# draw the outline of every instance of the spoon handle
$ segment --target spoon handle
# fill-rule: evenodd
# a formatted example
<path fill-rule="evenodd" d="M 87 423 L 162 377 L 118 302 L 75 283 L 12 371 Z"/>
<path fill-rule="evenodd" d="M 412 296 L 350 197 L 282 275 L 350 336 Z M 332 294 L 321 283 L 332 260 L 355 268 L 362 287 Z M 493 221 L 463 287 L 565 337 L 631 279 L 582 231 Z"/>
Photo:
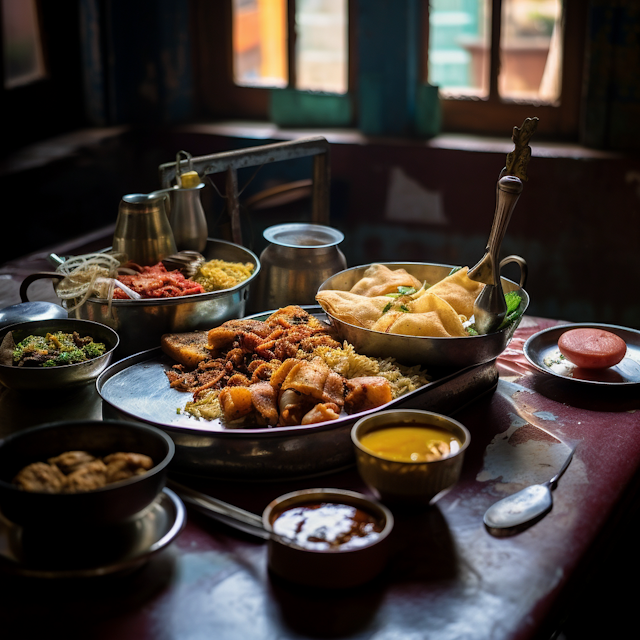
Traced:
<path fill-rule="evenodd" d="M 558 472 L 549 480 L 544 484 L 551 489 L 555 488 L 558 481 L 568 467 L 572 459 L 574 454 L 578 444 L 574 445 L 567 458 Z"/>
<path fill-rule="evenodd" d="M 168 480 L 167 485 L 185 502 L 216 519 L 239 530 L 266 540 L 272 536 L 263 526 L 261 517 L 253 513 L 249 512 L 178 483 L 172 480 Z"/>
<path fill-rule="evenodd" d="M 523 184 L 519 178 L 511 175 L 504 175 L 498 180 L 496 194 L 496 207 L 488 242 L 485 250 L 485 254 L 477 264 L 468 271 L 468 277 L 479 282 L 489 285 L 498 285 L 500 281 L 499 265 L 498 267 L 500 249 L 513 211 L 523 189 Z"/>

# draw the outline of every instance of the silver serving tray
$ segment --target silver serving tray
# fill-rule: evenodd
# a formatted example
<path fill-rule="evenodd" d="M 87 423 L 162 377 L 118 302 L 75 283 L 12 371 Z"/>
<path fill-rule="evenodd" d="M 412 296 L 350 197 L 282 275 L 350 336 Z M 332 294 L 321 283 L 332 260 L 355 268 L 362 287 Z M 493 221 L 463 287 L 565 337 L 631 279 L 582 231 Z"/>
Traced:
<path fill-rule="evenodd" d="M 350 436 L 351 427 L 360 417 L 382 409 L 399 408 L 425 409 L 450 415 L 481 395 L 495 388 L 499 376 L 494 360 L 439 377 L 436 372 L 428 372 L 435 378 L 431 382 L 380 407 L 330 421 L 311 425 L 264 428 L 260 427 L 227 428 L 218 420 L 198 419 L 182 411 L 193 394 L 170 388 L 165 372 L 176 363 L 157 347 L 126 358 L 112 365 L 99 376 L 95 386 L 103 401 L 103 417 L 139 421 L 154 425 L 166 431 L 176 443 L 176 452 L 170 470 L 194 475 L 252 480 L 275 479 L 318 475 L 351 465 L 355 461 Z M 256 319 L 269 314 L 259 314 Z"/>

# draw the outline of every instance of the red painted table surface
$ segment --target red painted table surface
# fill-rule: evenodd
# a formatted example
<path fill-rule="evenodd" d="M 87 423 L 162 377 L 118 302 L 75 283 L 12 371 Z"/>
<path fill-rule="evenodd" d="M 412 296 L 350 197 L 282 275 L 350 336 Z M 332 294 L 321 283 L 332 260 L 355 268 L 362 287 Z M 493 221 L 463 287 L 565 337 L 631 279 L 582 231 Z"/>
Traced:
<path fill-rule="evenodd" d="M 508 349 L 498 359 L 500 379 L 496 390 L 454 414 L 468 428 L 472 437 L 459 484 L 432 507 L 420 513 L 395 513 L 392 557 L 386 571 L 372 583 L 353 590 L 328 592 L 302 588 L 272 577 L 267 569 L 266 544 L 192 511 L 179 538 L 140 569 L 128 575 L 68 581 L 28 579 L 0 575 L 0 638 L 55 636 L 126 640 L 275 639 L 329 638 L 391 640 L 437 639 L 450 640 L 520 639 L 549 636 L 560 613 L 625 513 L 636 486 L 640 455 L 640 395 L 639 391 L 596 387 L 561 380 L 530 368 L 521 351 L 527 337 L 558 322 L 525 316 Z M 481 516 L 497 500 L 529 484 L 546 481 L 557 471 L 573 442 L 579 442 L 574 459 L 555 490 L 553 510 L 538 523 L 513 537 L 493 537 L 484 527 Z M 292 490 L 322 486 L 366 491 L 354 469 L 303 481 L 254 483 L 190 480 L 190 485 L 258 514 L 273 498 Z M 35 401 L 24 416 L 16 395 L 0 388 L 0 434 L 54 419 L 83 417 L 71 406 L 46 407 Z M 46 250 L 0 267 L 0 308 L 19 302 L 18 285 L 29 272 L 49 269 Z M 111 228 L 51 249 L 61 255 L 82 253 L 102 248 Z M 31 299 L 55 299 L 49 282 L 32 284 Z M 98 404 L 87 417 L 101 418 Z"/>
<path fill-rule="evenodd" d="M 497 389 L 455 414 L 473 435 L 459 484 L 426 512 L 396 514 L 393 555 L 386 571 L 372 583 L 354 590 L 326 592 L 302 588 L 272 577 L 267 569 L 266 544 L 189 510 L 187 525 L 174 543 L 133 574 L 66 582 L 2 577 L 1 637 L 26 637 L 37 622 L 50 631 L 62 630 L 69 637 L 170 640 L 254 638 L 258 639 L 341 638 L 386 640 L 399 639 L 521 639 L 535 637 L 552 624 L 561 606 L 579 583 L 585 567 L 625 504 L 626 495 L 634 488 L 640 457 L 640 394 L 626 393 L 564 381 L 531 369 L 521 351 L 528 336 L 557 322 L 525 317 L 507 351 L 498 360 L 500 379 Z M 537 524 L 512 537 L 493 537 L 484 526 L 481 518 L 492 502 L 526 485 L 547 480 L 561 464 L 570 443 L 579 442 L 574 459 L 555 490 L 553 510 Z M 365 490 L 354 469 L 309 480 L 244 484 L 209 480 L 191 481 L 192 486 L 259 514 L 271 499 L 294 489 L 317 486 Z"/>

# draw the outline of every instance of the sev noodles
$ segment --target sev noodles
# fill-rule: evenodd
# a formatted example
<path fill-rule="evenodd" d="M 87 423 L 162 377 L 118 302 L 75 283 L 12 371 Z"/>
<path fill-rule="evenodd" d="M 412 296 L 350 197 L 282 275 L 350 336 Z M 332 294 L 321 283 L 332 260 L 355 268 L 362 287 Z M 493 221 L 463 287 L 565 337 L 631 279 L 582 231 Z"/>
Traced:
<path fill-rule="evenodd" d="M 253 271 L 254 266 L 250 263 L 233 263 L 218 259 L 214 259 L 206 262 L 201 265 L 195 275 L 192 279 L 203 287 L 207 292 L 231 288 L 235 286 L 249 278 Z"/>

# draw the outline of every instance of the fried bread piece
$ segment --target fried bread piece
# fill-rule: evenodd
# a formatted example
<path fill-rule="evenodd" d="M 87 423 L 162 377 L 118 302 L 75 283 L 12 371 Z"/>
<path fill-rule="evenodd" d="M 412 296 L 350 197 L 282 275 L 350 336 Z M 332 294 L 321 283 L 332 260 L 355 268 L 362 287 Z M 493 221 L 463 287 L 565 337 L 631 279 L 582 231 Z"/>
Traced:
<path fill-rule="evenodd" d="M 67 479 L 57 466 L 52 465 L 42 462 L 37 462 L 29 465 L 21 470 L 12 482 L 24 490 L 37 492 L 56 493 L 60 493 L 66 487 Z"/>
<path fill-rule="evenodd" d="M 190 369 L 194 368 L 202 361 L 211 357 L 211 353 L 207 346 L 208 345 L 207 332 L 203 331 L 196 331 L 187 333 L 167 334 L 162 335 L 160 343 L 163 352 L 179 363 Z"/>
<path fill-rule="evenodd" d="M 106 477 L 107 483 L 115 482 L 121 480 L 127 479 L 136 475 L 141 475 L 153 467 L 153 462 L 151 458 L 144 454 L 125 452 L 118 452 L 107 456 L 103 460 L 106 465 Z"/>
<path fill-rule="evenodd" d="M 107 482 L 106 475 L 107 468 L 102 460 L 97 459 L 79 467 L 67 476 L 67 482 L 64 490 L 69 493 L 88 491 L 105 486 Z"/>
<path fill-rule="evenodd" d="M 83 465 L 95 460 L 95 457 L 86 451 L 67 451 L 60 455 L 48 459 L 49 464 L 57 466 L 66 476 L 76 470 Z"/>

